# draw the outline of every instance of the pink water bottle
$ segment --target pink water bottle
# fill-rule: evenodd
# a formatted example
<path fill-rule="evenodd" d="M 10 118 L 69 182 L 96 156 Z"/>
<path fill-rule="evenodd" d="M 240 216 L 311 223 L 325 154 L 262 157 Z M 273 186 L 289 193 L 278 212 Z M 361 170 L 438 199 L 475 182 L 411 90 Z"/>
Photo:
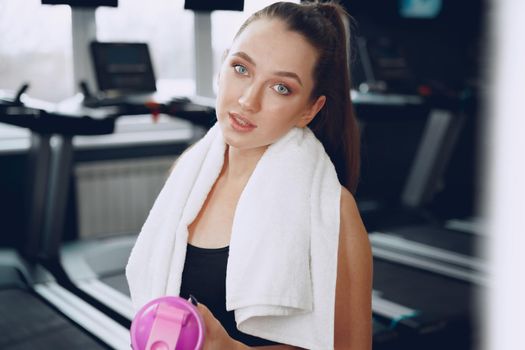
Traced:
<path fill-rule="evenodd" d="M 131 326 L 131 344 L 133 350 L 201 350 L 204 343 L 204 323 L 196 307 L 181 297 L 165 296 L 151 301 L 142 307 L 133 319 Z"/>

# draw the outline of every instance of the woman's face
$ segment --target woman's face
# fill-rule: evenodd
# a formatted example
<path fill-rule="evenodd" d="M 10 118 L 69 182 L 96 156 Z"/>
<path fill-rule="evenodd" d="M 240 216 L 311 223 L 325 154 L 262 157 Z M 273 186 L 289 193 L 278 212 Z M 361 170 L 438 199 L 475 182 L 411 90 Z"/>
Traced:
<path fill-rule="evenodd" d="M 298 33 L 287 30 L 282 21 L 261 19 L 253 22 L 237 37 L 222 65 L 219 77 L 219 85 L 216 109 L 219 124 L 227 144 L 238 149 L 265 149 L 295 126 L 304 127 L 322 107 L 325 100 L 324 95 L 313 102 L 310 98 L 313 87 L 313 71 L 317 56 L 316 50 Z"/>

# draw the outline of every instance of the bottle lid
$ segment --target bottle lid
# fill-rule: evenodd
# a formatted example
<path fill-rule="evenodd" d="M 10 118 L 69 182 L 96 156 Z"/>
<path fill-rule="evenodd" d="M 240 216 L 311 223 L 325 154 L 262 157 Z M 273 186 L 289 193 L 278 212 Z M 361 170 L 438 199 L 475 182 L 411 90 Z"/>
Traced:
<path fill-rule="evenodd" d="M 183 298 L 172 296 L 166 296 L 153 300 L 142 307 L 133 319 L 131 326 L 131 343 L 133 350 L 200 350 L 204 342 L 204 323 L 197 308 Z"/>

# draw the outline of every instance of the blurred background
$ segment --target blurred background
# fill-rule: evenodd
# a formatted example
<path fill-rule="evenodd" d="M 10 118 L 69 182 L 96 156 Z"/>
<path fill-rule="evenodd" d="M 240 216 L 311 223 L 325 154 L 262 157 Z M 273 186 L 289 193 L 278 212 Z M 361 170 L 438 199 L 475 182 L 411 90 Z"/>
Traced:
<path fill-rule="evenodd" d="M 0 0 L 0 216 L 2 224 L 0 239 L 0 349 L 129 349 L 129 327 L 133 315 L 124 270 L 132 245 L 175 159 L 213 125 L 217 73 L 224 53 L 240 25 L 250 14 L 275 1 L 119 0 Z M 361 130 L 362 170 L 356 197 L 374 252 L 373 349 L 521 349 L 518 327 L 522 322 L 524 288 L 519 272 L 522 265 L 524 176 L 523 99 L 524 26 L 518 16 L 525 10 L 522 2 L 478 0 L 340 0 L 352 18 L 347 22 L 353 103 Z"/>

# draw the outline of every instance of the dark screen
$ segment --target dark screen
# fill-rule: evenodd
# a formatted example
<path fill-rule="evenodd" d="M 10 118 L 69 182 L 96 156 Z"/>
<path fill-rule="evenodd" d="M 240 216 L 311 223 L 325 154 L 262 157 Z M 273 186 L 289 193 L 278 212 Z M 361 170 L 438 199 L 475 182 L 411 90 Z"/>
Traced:
<path fill-rule="evenodd" d="M 82 7 L 86 8 L 102 6 L 118 7 L 118 0 L 42 0 L 42 4 L 59 5 L 69 5 L 72 7 Z"/>
<path fill-rule="evenodd" d="M 155 83 L 155 79 L 148 47 L 146 43 L 109 43 L 93 42 L 91 45 L 91 51 L 99 90 L 104 91 L 113 90 L 125 92 L 152 92 L 156 90 Z"/>
<path fill-rule="evenodd" d="M 208 0 L 185 0 L 184 9 L 205 12 L 210 12 L 216 10 L 222 10 L 243 11 L 244 5 L 244 0 L 224 0 L 220 1 Z"/>

